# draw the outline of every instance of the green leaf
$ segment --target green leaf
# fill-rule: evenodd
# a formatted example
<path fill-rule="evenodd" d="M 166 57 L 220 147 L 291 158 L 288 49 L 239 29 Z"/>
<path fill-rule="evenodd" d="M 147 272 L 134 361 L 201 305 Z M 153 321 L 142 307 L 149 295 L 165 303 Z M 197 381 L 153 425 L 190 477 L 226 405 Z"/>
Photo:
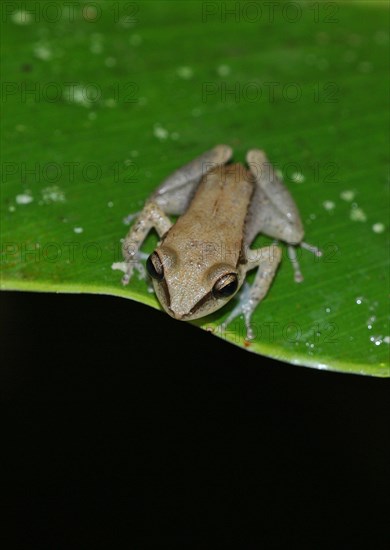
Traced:
<path fill-rule="evenodd" d="M 112 270 L 112 263 L 121 261 L 120 242 L 128 230 L 121 220 L 128 214 L 139 210 L 150 193 L 166 175 L 219 142 L 234 146 L 235 160 L 244 161 L 247 149 L 262 147 L 282 174 L 299 207 L 306 230 L 305 239 L 324 250 L 321 260 L 303 250 L 300 259 L 305 282 L 295 285 L 291 266 L 286 254 L 270 292 L 253 317 L 256 340 L 246 343 L 243 321 L 236 321 L 222 334 L 217 328 L 232 306 L 195 323 L 248 350 L 296 364 L 332 370 L 389 377 L 388 291 L 388 53 L 388 15 L 385 3 L 277 3 L 272 16 L 269 3 L 237 2 L 106 2 L 69 5 L 33 2 L 2 2 L 3 106 L 6 115 L 2 131 L 2 289 L 99 293 L 121 296 L 159 307 L 144 281 L 135 278 L 126 289 L 120 285 L 120 272 Z M 157 239 L 151 235 L 144 248 L 151 251 Z M 255 244 L 268 242 L 260 236 Z"/>

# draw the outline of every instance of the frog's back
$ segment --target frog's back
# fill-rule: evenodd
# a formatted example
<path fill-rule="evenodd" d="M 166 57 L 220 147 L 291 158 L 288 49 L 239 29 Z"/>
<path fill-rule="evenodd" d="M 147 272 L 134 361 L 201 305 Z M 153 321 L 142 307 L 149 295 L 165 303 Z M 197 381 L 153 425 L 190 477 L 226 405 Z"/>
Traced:
<path fill-rule="evenodd" d="M 243 234 L 245 221 L 254 189 L 254 182 L 252 174 L 241 164 L 237 163 L 217 167 L 204 175 L 187 210 L 178 220 L 170 232 L 185 232 L 212 239 L 217 235 L 223 240 L 231 243 L 241 239 Z"/>

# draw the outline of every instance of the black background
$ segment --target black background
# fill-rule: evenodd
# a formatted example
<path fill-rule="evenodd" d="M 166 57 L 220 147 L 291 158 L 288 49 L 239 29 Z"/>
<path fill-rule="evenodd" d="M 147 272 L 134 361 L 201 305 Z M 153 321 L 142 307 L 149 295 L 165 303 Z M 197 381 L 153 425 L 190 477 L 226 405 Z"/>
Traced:
<path fill-rule="evenodd" d="M 313 548 L 347 547 L 386 548 L 389 542 L 389 380 L 324 372 L 281 363 L 248 353 L 188 324 L 172 320 L 163 313 L 124 299 L 101 296 L 1 293 L 1 330 L 2 476 L 6 490 L 2 491 L 4 510 L 11 511 L 16 522 L 11 528 L 12 537 L 4 548 L 43 547 L 44 541 L 50 541 L 51 548 L 158 548 L 168 546 L 205 548 L 288 548 L 307 544 Z"/>

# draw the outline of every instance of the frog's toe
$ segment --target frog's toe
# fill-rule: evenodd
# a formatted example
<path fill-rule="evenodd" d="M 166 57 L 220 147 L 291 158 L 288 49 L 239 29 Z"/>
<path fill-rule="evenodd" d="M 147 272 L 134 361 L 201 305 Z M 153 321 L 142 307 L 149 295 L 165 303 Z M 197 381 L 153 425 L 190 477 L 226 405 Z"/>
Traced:
<path fill-rule="evenodd" d="M 126 273 L 122 278 L 121 283 L 122 281 L 122 285 L 126 286 L 129 282 L 131 277 L 130 275 Z"/>
<path fill-rule="evenodd" d="M 144 265 L 139 261 L 137 261 L 134 265 L 134 267 L 138 273 L 138 279 L 141 280 L 145 280 L 146 278 L 146 271 Z"/>

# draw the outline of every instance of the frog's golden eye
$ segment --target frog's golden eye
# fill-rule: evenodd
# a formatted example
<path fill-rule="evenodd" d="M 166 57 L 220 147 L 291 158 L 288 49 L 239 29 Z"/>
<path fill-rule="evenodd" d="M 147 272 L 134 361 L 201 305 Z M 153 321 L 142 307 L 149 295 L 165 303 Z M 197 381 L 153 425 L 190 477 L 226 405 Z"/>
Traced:
<path fill-rule="evenodd" d="M 228 297 L 232 295 L 236 292 L 238 285 L 238 279 L 236 273 L 229 273 L 220 277 L 214 285 L 213 290 L 213 294 L 215 298 L 223 298 Z"/>
<path fill-rule="evenodd" d="M 159 281 L 161 281 L 164 277 L 164 272 L 163 265 L 157 253 L 153 252 L 148 258 L 146 262 L 146 267 L 147 271 L 151 277 Z"/>

